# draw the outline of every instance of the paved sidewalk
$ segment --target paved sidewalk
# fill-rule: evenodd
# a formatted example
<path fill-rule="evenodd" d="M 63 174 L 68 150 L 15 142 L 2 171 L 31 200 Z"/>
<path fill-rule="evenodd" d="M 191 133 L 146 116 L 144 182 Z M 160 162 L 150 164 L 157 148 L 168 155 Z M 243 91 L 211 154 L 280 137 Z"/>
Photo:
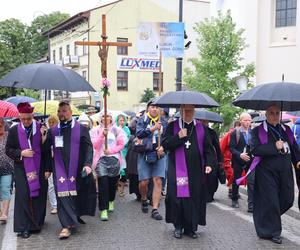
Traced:
<path fill-rule="evenodd" d="M 252 216 L 246 212 L 246 197 L 242 195 L 241 208 L 237 210 L 230 208 L 230 200 L 226 197 L 227 191 L 225 187 L 221 186 L 216 195 L 216 202 L 208 205 L 207 210 L 207 227 L 199 227 L 198 233 L 200 237 L 195 240 L 185 237 L 180 240 L 172 238 L 173 226 L 162 221 L 155 221 L 150 218 L 150 214 L 142 214 L 140 207 L 140 203 L 134 201 L 134 197 L 128 194 L 122 198 L 117 197 L 116 206 L 116 211 L 109 216 L 109 222 L 103 222 L 97 217 L 83 217 L 87 224 L 79 227 L 78 232 L 69 239 L 65 240 L 59 240 L 57 236 L 61 229 L 57 216 L 48 214 L 46 218 L 46 223 L 41 234 L 33 235 L 28 239 L 17 238 L 12 231 L 12 220 L 8 225 L 0 227 L 0 240 L 6 239 L 2 242 L 2 249 L 7 249 L 11 250 L 16 249 L 28 250 L 43 249 L 118 249 L 300 249 L 300 225 L 299 221 L 289 216 L 284 217 L 283 245 L 277 245 L 269 241 L 259 239 L 256 235 L 252 221 Z M 164 216 L 164 199 L 161 205 L 160 211 Z"/>

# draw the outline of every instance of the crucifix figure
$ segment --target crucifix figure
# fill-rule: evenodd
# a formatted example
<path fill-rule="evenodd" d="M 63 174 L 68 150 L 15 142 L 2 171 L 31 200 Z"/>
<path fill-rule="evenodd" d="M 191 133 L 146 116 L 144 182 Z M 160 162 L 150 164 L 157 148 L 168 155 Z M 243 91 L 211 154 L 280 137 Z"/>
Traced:
<path fill-rule="evenodd" d="M 186 149 L 190 149 L 188 148 L 192 145 L 191 144 L 189 140 L 186 142 L 185 141 Z"/>
<path fill-rule="evenodd" d="M 100 57 L 101 63 L 101 74 L 102 78 L 107 78 L 107 66 L 108 50 L 109 46 L 120 46 L 127 47 L 132 46 L 132 43 L 122 42 L 109 42 L 107 41 L 106 28 L 106 16 L 102 14 L 102 36 L 101 34 L 102 41 L 92 42 L 76 41 L 74 45 L 92 46 L 99 46 L 98 56 Z M 107 97 L 108 96 L 104 95 L 104 118 L 105 116 L 104 123 L 104 128 L 107 129 Z M 105 149 L 107 149 L 107 135 L 105 135 Z"/>

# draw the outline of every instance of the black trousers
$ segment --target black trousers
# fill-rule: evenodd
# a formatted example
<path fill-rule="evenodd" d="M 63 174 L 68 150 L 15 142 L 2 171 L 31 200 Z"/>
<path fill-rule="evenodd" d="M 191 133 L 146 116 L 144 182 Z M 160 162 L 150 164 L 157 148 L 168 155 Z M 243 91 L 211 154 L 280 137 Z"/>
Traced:
<path fill-rule="evenodd" d="M 233 201 L 237 201 L 238 200 L 238 196 L 239 186 L 236 184 L 236 180 L 239 179 L 242 175 L 243 168 L 240 166 L 239 165 L 235 166 L 233 165 L 234 176 L 234 180 L 232 186 L 232 199 Z M 248 202 L 248 206 L 253 206 L 253 200 L 254 182 L 254 176 L 255 174 L 252 170 L 252 173 L 247 176 L 247 186 Z M 247 167 L 245 168 L 246 174 L 249 168 L 249 167 Z"/>
<path fill-rule="evenodd" d="M 118 176 L 112 177 L 105 176 L 99 177 L 98 178 L 98 184 L 99 190 L 98 194 L 99 208 L 100 211 L 105 210 L 107 210 L 109 206 L 109 202 L 115 200 L 116 191 L 117 187 L 117 183 L 119 179 L 119 174 Z"/>

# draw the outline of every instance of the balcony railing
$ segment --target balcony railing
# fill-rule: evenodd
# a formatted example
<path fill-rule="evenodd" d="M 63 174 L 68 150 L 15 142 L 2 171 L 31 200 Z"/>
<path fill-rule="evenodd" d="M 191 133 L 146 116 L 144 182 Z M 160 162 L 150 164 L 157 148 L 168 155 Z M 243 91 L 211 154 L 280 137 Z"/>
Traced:
<path fill-rule="evenodd" d="M 79 58 L 78 56 L 70 55 L 69 56 L 65 56 L 63 59 L 63 65 L 67 67 L 78 67 L 79 65 Z"/>

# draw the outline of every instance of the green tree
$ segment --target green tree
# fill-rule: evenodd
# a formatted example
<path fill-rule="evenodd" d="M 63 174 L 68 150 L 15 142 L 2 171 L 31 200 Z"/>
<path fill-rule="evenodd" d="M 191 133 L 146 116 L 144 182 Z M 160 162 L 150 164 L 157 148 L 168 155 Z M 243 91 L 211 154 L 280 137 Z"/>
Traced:
<path fill-rule="evenodd" d="M 142 104 L 142 102 L 146 102 L 146 103 L 150 100 L 155 97 L 155 93 L 149 88 L 147 88 L 145 89 L 140 101 Z"/>
<path fill-rule="evenodd" d="M 53 27 L 69 18 L 69 14 L 58 12 L 54 12 L 47 15 L 42 15 L 35 18 L 28 29 L 28 34 L 30 37 L 32 49 L 32 58 L 33 60 L 37 60 L 48 55 L 48 38 L 44 36 L 43 37 L 43 33 L 47 31 Z"/>
<path fill-rule="evenodd" d="M 231 103 L 238 95 L 238 90 L 234 79 L 232 79 L 228 76 L 233 72 L 239 72 L 239 74 L 247 76 L 248 78 L 254 76 L 254 65 L 252 64 L 244 65 L 241 63 L 243 59 L 241 55 L 243 51 L 247 46 L 243 37 L 243 29 L 236 30 L 236 26 L 231 17 L 230 10 L 225 14 L 219 13 L 217 18 L 207 19 L 203 22 L 197 23 L 194 29 L 198 34 L 197 45 L 199 52 L 199 57 L 190 60 L 194 68 L 195 69 L 186 68 L 185 71 L 184 79 L 189 89 L 206 93 L 216 100 L 220 105 L 220 107 L 214 110 L 221 114 L 224 119 L 224 123 L 221 131 L 227 130 L 233 120 L 241 110 L 233 106 Z"/>
<path fill-rule="evenodd" d="M 31 61 L 30 58 L 31 51 L 30 41 L 27 35 L 27 26 L 22 23 L 16 19 L 10 19 L 0 22 L 0 79 L 11 70 L 19 66 L 19 65 L 28 63 Z M 13 94 L 13 90 L 9 88 L 0 88 L 0 97 L 3 98 L 7 97 Z"/>
<path fill-rule="evenodd" d="M 68 14 L 58 12 L 54 12 L 48 15 L 39 16 L 32 22 L 31 26 L 27 26 L 17 19 L 10 19 L 0 22 L 0 79 L 2 77 L 13 69 L 23 64 L 33 63 L 47 54 L 48 46 L 47 37 L 45 37 L 38 31 L 46 31 L 69 17 Z M 0 98 L 3 99 L 16 94 L 21 94 L 22 89 L 16 89 L 0 87 Z"/>

